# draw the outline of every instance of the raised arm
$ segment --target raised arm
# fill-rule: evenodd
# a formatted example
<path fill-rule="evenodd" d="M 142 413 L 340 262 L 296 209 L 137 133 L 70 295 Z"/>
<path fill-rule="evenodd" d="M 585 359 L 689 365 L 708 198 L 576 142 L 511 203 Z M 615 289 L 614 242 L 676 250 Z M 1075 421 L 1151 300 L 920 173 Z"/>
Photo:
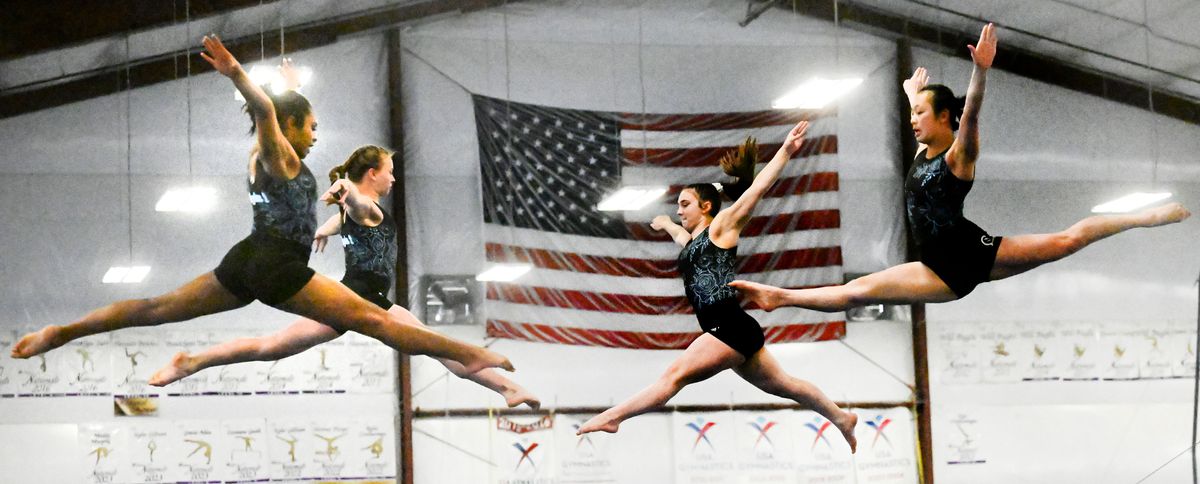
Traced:
<path fill-rule="evenodd" d="M 947 155 L 946 161 L 957 176 L 973 179 L 974 167 L 979 151 L 979 113 L 982 107 L 986 84 L 986 75 L 994 60 L 997 44 L 994 25 L 989 23 L 983 29 L 977 46 L 967 45 L 974 61 L 974 67 L 966 96 L 965 104 L 956 138 Z"/>
<path fill-rule="evenodd" d="M 910 78 L 904 81 L 902 86 L 908 100 L 910 108 L 918 103 L 917 94 L 929 83 L 929 78 L 927 70 L 923 67 L 918 67 Z M 926 149 L 926 145 L 922 143 L 918 143 L 917 152 L 919 152 Z"/>
<path fill-rule="evenodd" d="M 276 112 L 271 100 L 263 90 L 252 82 L 240 64 L 215 35 L 203 37 L 203 44 L 207 52 L 201 52 L 201 56 L 219 72 L 229 78 L 246 100 L 248 110 L 254 118 L 258 145 L 257 157 L 269 175 L 279 178 L 290 179 L 299 174 L 300 158 L 284 136 L 276 118 Z"/>
<path fill-rule="evenodd" d="M 793 155 L 801 146 L 808 127 L 808 121 L 800 121 L 787 135 L 782 145 L 775 155 L 755 177 L 749 188 L 728 208 L 719 212 L 712 222 L 709 234 L 714 241 L 726 247 L 734 245 L 741 230 L 749 221 L 756 205 L 778 178 Z"/>
<path fill-rule="evenodd" d="M 346 215 L 360 225 L 371 227 L 378 225 L 383 219 L 383 214 L 373 199 L 362 194 L 354 183 L 346 179 L 338 179 L 319 199 L 329 204 L 339 204 Z"/>
<path fill-rule="evenodd" d="M 691 241 L 691 235 L 681 226 L 673 222 L 669 216 L 661 215 L 654 218 L 651 223 L 651 228 L 658 230 L 666 230 L 676 243 L 682 246 L 686 246 Z"/>

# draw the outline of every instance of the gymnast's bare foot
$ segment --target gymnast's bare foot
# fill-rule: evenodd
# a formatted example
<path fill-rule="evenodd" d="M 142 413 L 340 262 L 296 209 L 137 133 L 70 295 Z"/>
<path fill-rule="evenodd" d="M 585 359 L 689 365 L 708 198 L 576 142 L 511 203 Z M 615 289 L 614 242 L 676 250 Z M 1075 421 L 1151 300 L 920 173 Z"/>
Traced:
<path fill-rule="evenodd" d="M 835 425 L 843 435 L 850 447 L 852 454 L 856 452 L 857 440 L 855 434 L 855 429 L 858 419 L 858 415 L 852 412 L 846 411 Z"/>
<path fill-rule="evenodd" d="M 743 295 L 751 300 L 760 308 L 769 312 L 779 307 L 784 301 L 785 290 L 780 288 L 763 284 L 742 280 L 736 280 L 729 283 L 730 286 L 740 291 Z"/>
<path fill-rule="evenodd" d="M 460 362 L 464 367 L 465 374 L 472 374 L 477 372 L 486 368 L 501 368 L 511 372 L 516 370 L 508 359 L 502 355 L 484 348 L 474 347 L 470 357 Z"/>
<path fill-rule="evenodd" d="M 24 359 L 39 355 L 63 345 L 67 341 L 61 341 L 61 334 L 63 327 L 56 325 L 49 325 L 40 330 L 25 335 L 11 348 L 11 357 L 19 359 Z"/>
<path fill-rule="evenodd" d="M 170 363 L 157 371 L 149 378 L 148 383 L 151 385 L 161 387 L 169 384 L 191 375 L 197 371 L 195 359 L 184 352 L 178 352 L 172 359 Z"/>
<path fill-rule="evenodd" d="M 606 412 L 593 417 L 578 428 L 576 436 L 599 431 L 609 433 L 616 433 L 620 424 L 606 414 Z"/>
<path fill-rule="evenodd" d="M 1190 217 L 1190 212 L 1179 203 L 1177 202 L 1147 209 L 1142 212 L 1146 216 L 1148 220 L 1145 226 L 1150 227 L 1165 225 L 1180 222 Z"/>
<path fill-rule="evenodd" d="M 512 408 L 522 404 L 528 405 L 531 409 L 536 410 L 540 409 L 541 402 L 537 397 L 522 387 L 516 386 L 516 387 L 508 389 L 503 393 L 508 407 Z"/>

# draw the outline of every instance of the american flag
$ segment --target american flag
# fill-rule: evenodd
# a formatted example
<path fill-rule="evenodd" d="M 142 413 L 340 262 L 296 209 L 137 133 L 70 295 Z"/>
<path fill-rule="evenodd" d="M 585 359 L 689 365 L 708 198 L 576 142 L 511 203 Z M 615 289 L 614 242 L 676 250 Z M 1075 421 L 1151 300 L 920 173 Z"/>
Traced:
<path fill-rule="evenodd" d="M 488 336 L 543 342 L 631 348 L 684 349 L 700 332 L 675 265 L 680 248 L 665 233 L 651 230 L 648 223 L 656 215 L 669 214 L 677 223 L 675 199 L 684 184 L 727 181 L 717 162 L 724 153 L 751 135 L 760 140 L 760 164 L 775 154 L 789 129 L 802 119 L 811 120 L 806 142 L 756 209 L 750 224 L 742 231 L 738 249 L 738 277 L 783 287 L 813 287 L 843 282 L 839 227 L 836 120 L 834 111 L 773 111 L 707 114 L 637 114 L 564 109 L 512 102 L 476 95 L 474 102 L 480 157 L 486 258 L 489 263 L 530 263 L 534 268 L 515 283 L 486 282 Z M 764 328 L 768 342 L 810 341 L 840 338 L 845 332 L 844 315 L 787 308 L 768 313 L 750 306 L 746 307 Z M 594 209 L 601 199 L 623 186 L 670 185 L 667 196 L 636 212 L 602 212 Z"/>

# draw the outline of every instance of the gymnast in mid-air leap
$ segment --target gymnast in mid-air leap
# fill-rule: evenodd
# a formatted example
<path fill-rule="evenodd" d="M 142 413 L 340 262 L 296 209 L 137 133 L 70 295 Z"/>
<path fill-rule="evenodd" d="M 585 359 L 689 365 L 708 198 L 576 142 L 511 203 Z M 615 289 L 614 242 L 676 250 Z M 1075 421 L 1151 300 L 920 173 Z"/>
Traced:
<path fill-rule="evenodd" d="M 990 235 L 963 216 L 963 203 L 973 183 L 979 151 L 979 115 L 983 101 L 987 69 L 991 67 L 997 44 L 994 25 L 984 26 L 977 46 L 968 46 L 975 66 L 965 98 L 956 98 L 950 89 L 942 85 L 929 85 L 926 69 L 920 68 L 902 84 L 911 105 L 910 124 L 921 147 L 905 181 L 906 214 L 920 251 L 920 261 L 901 264 L 838 286 L 790 290 L 742 280 L 730 284 L 767 311 L 786 305 L 831 312 L 872 304 L 944 303 L 967 296 L 979 283 L 1007 278 L 1070 255 L 1099 240 L 1133 228 L 1158 226 L 1181 222 L 1191 215 L 1181 204 L 1172 203 L 1129 214 L 1099 215 L 1086 218 L 1058 233 L 1000 237 Z"/>

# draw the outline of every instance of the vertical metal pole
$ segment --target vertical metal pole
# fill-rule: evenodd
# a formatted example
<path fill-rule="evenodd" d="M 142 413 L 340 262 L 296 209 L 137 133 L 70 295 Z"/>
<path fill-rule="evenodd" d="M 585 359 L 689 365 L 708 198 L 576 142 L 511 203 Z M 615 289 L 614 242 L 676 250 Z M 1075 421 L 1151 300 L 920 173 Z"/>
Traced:
<path fill-rule="evenodd" d="M 401 36 L 398 28 L 393 28 L 386 33 L 390 135 L 390 145 L 394 152 L 392 156 L 396 181 L 392 188 L 392 215 L 397 227 L 397 256 L 395 264 L 395 302 L 405 307 L 409 306 L 407 251 L 407 219 L 405 209 L 405 165 L 403 122 L 403 105 L 401 95 Z M 398 358 L 398 365 L 400 417 L 398 460 L 401 484 L 413 484 L 413 454 L 412 431 L 413 416 L 411 363 L 409 355 L 401 353 Z"/>

